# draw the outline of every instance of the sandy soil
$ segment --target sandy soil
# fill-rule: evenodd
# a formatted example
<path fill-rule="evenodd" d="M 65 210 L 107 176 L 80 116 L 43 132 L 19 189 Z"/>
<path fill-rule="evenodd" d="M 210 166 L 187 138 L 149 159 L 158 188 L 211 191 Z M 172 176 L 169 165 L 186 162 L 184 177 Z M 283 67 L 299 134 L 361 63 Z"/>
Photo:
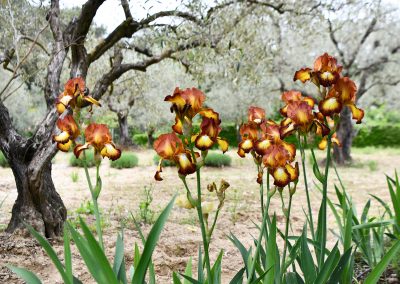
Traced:
<path fill-rule="evenodd" d="M 106 250 L 111 260 L 114 251 L 116 234 L 124 223 L 125 251 L 127 265 L 132 264 L 134 243 L 140 241 L 132 223 L 129 219 L 130 213 L 137 215 L 139 204 L 144 197 L 144 187 L 152 187 L 154 200 L 150 207 L 158 213 L 176 193 L 184 193 L 183 185 L 177 176 L 175 168 L 165 168 L 163 173 L 164 181 L 155 183 L 153 176 L 156 168 L 153 164 L 153 151 L 138 151 L 140 166 L 132 169 L 117 170 L 109 167 L 108 161 L 104 162 L 101 169 L 103 180 L 103 190 L 100 197 L 100 204 L 106 224 L 105 231 Z M 252 245 L 252 236 L 257 236 L 257 231 L 252 222 L 261 223 L 259 194 L 256 182 L 256 171 L 251 159 L 239 159 L 233 150 L 227 154 L 233 157 L 232 167 L 219 169 L 205 168 L 202 173 L 204 189 L 208 183 L 225 178 L 232 186 L 228 189 L 226 202 L 217 225 L 211 247 L 212 260 L 223 248 L 223 283 L 227 283 L 243 265 L 238 251 L 226 237 L 231 232 L 248 246 Z M 183 271 L 187 261 L 191 258 L 196 266 L 198 247 L 201 243 L 200 231 L 196 221 L 196 212 L 175 207 L 163 232 L 154 256 L 157 275 L 157 283 L 172 283 L 171 277 L 172 271 Z M 340 174 L 359 211 L 370 197 L 369 194 L 375 194 L 386 200 L 390 200 L 384 174 L 393 175 L 395 167 L 400 168 L 400 151 L 392 150 L 358 149 L 354 150 L 355 166 L 339 168 Z M 62 283 L 55 268 L 39 245 L 32 239 L 0 233 L 0 283 L 24 283 L 3 266 L 7 263 L 27 268 L 38 274 L 44 283 Z M 82 169 L 68 166 L 69 154 L 58 154 L 54 161 L 53 174 L 55 185 L 71 215 L 90 197 Z M 10 218 L 12 205 L 17 195 L 13 176 L 10 169 L 0 168 L 0 200 L 6 199 L 0 211 L 0 224 L 4 226 Z M 303 208 L 307 209 L 302 177 L 293 202 L 292 225 L 293 234 L 299 234 L 304 222 Z M 94 283 L 79 256 L 77 249 L 73 246 L 74 274 L 85 283 Z M 316 220 L 321 195 L 313 184 L 311 168 L 309 179 L 314 216 Z M 271 202 L 270 213 L 276 212 L 280 228 L 284 226 L 281 202 L 277 193 Z M 334 198 L 333 184 L 339 184 L 332 170 L 329 190 L 331 197 Z M 52 240 L 58 254 L 62 259 L 63 249 L 61 240 Z M 377 214 L 382 210 L 375 201 L 371 209 Z M 78 173 L 78 182 L 72 182 L 72 173 Z M 189 176 L 189 184 L 194 189 L 194 176 Z M 329 213 L 329 224 L 334 224 L 334 217 Z M 332 234 L 329 238 L 330 244 L 335 243 L 335 238 Z M 149 232 L 150 226 L 143 224 L 144 232 Z M 88 222 L 93 222 L 93 218 L 88 216 Z M 210 197 L 205 193 L 205 199 Z"/>

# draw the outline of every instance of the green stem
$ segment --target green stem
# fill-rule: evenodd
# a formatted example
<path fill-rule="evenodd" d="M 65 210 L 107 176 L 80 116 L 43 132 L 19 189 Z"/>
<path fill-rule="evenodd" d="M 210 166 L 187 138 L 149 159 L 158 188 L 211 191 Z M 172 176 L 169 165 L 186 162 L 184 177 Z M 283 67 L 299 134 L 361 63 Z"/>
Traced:
<path fill-rule="evenodd" d="M 94 208 L 94 212 L 96 221 L 96 230 L 98 237 L 100 246 L 104 252 L 104 246 L 102 233 L 101 224 L 100 214 L 98 206 L 97 198 L 95 195 L 93 185 L 90 176 L 87 164 L 86 155 L 84 151 L 83 153 L 83 161 L 85 173 L 88 184 L 91 194 L 93 204 Z M 99 174 L 99 168 L 100 164 L 99 163 L 96 167 L 96 180 L 98 180 Z"/>
<path fill-rule="evenodd" d="M 208 232 L 208 243 L 212 242 L 211 241 L 212 234 L 214 230 L 219 214 L 220 211 L 222 207 L 218 207 L 218 208 L 215 214 L 213 222 L 211 228 Z"/>
<path fill-rule="evenodd" d="M 211 276 L 211 271 L 209 255 L 209 246 L 206 229 L 202 211 L 201 187 L 200 174 L 200 169 L 196 169 L 197 187 L 197 207 L 196 205 L 199 220 L 201 229 L 203 243 L 204 253 L 204 259 L 206 267 L 207 273 L 207 277 L 210 281 L 207 283 L 213 284 L 213 280 Z"/>
<path fill-rule="evenodd" d="M 290 217 L 292 201 L 292 194 L 290 194 L 289 201 L 288 210 L 286 216 L 286 222 L 284 244 L 283 254 L 281 263 L 281 267 L 282 269 L 284 268 L 286 255 L 288 243 L 288 235 L 289 231 Z M 284 275 L 285 271 L 282 271 L 282 276 Z"/>
<path fill-rule="evenodd" d="M 322 267 L 324 261 L 326 245 L 327 235 L 327 213 L 326 215 L 327 207 L 327 192 L 328 180 L 329 168 L 331 156 L 331 135 L 328 135 L 327 142 L 327 146 L 326 161 L 324 177 L 323 182 L 323 189 L 322 194 L 323 192 L 322 204 L 321 209 L 323 210 L 324 214 L 323 213 L 324 218 L 322 221 L 321 236 L 320 259 L 319 267 Z"/>
<path fill-rule="evenodd" d="M 305 154 L 305 149 L 307 146 L 307 140 L 306 135 L 302 136 L 304 137 L 304 148 L 301 141 L 301 137 L 300 133 L 298 133 L 298 137 L 300 150 L 301 155 L 302 167 L 304 179 L 306 195 L 307 201 L 309 218 L 310 222 L 310 227 L 313 241 L 315 241 L 315 237 L 314 226 L 313 217 L 310 199 L 307 178 L 305 160 L 306 159 Z"/>
<path fill-rule="evenodd" d="M 247 283 L 251 283 L 253 279 L 253 275 L 255 271 L 255 262 L 257 261 L 259 253 L 261 246 L 262 238 L 264 234 L 266 227 L 267 220 L 269 216 L 268 213 L 268 211 L 270 203 L 270 199 L 268 196 L 267 201 L 267 203 L 266 203 L 262 221 L 261 230 L 259 235 L 258 238 L 256 249 L 251 265 L 249 271 L 249 277 Z M 263 182 L 262 184 L 259 186 L 263 186 Z"/>
<path fill-rule="evenodd" d="M 261 181 L 260 188 L 260 197 L 261 211 L 263 217 L 264 214 L 264 192 L 263 181 Z M 260 172 L 261 166 L 259 165 L 257 165 L 258 173 Z"/>

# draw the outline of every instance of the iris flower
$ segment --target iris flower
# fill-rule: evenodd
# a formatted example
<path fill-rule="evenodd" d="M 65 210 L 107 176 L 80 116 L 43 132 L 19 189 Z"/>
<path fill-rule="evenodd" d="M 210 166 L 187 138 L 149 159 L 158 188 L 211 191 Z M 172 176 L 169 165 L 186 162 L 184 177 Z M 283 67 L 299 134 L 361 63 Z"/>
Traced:
<path fill-rule="evenodd" d="M 74 141 L 79 135 L 80 134 L 78 126 L 75 121 L 72 115 L 67 115 L 63 118 L 59 118 L 57 121 L 57 127 L 62 131 L 58 135 L 54 135 L 53 137 L 53 141 L 57 142 L 57 147 L 60 151 L 67 152 L 68 152 L 70 148 Z"/>
<path fill-rule="evenodd" d="M 320 56 L 315 60 L 313 69 L 309 68 L 303 68 L 295 72 L 294 81 L 299 80 L 303 83 L 310 80 L 316 85 L 319 86 L 321 85 L 325 87 L 328 87 L 334 84 L 340 78 L 340 74 L 342 70 L 342 66 L 338 65 L 336 59 L 326 53 Z"/>
<path fill-rule="evenodd" d="M 274 178 L 274 183 L 276 186 L 283 187 L 292 182 L 297 180 L 298 176 L 298 166 L 296 165 L 293 167 L 290 163 L 294 161 L 296 153 L 296 149 L 293 144 L 285 142 L 281 137 L 282 127 L 273 121 L 265 119 L 265 114 L 264 110 L 260 108 L 250 107 L 248 117 L 249 121 L 241 126 L 240 131 L 242 139 L 238 146 L 238 155 L 241 157 L 245 157 L 246 153 L 251 153 L 259 167 L 259 171 L 257 180 L 258 184 L 262 182 L 263 168 L 267 168 L 269 172 Z M 255 110 L 262 115 L 258 116 L 255 115 Z"/>
<path fill-rule="evenodd" d="M 77 158 L 79 158 L 80 154 L 91 146 L 95 149 L 95 154 L 100 154 L 103 158 L 107 157 L 113 161 L 118 159 L 121 155 L 121 150 L 117 149 L 114 143 L 113 143 L 111 135 L 108 128 L 105 124 L 101 124 L 91 123 L 85 130 L 85 137 L 86 143 L 82 145 L 83 144 L 78 144 L 74 149 L 74 153 Z"/>
<path fill-rule="evenodd" d="M 182 142 L 176 134 L 173 132 L 169 133 L 160 135 L 154 143 L 154 148 L 157 153 L 161 158 L 159 162 L 158 168 L 155 175 L 155 180 L 161 181 L 162 179 L 160 175 L 162 171 L 162 162 L 164 159 L 167 160 L 174 161 L 179 170 L 179 174 L 185 176 L 194 173 L 196 170 L 196 165 L 193 160 L 190 152 L 184 146 Z"/>
<path fill-rule="evenodd" d="M 282 99 L 286 105 L 280 109 L 280 113 L 286 118 L 281 122 L 281 136 L 286 137 L 295 131 L 299 129 L 302 133 L 306 133 L 312 130 L 317 134 L 324 137 L 329 134 L 330 130 L 325 123 L 324 119 L 320 120 L 320 114 L 314 110 L 315 101 L 310 97 L 304 97 L 301 93 L 297 91 L 292 90 L 282 93 Z"/>
<path fill-rule="evenodd" d="M 319 109 L 322 114 L 326 116 L 331 116 L 335 114 L 339 114 L 345 106 L 349 107 L 352 113 L 353 119 L 355 119 L 357 124 L 360 124 L 364 116 L 364 110 L 357 108 L 355 104 L 357 88 L 355 83 L 347 77 L 343 77 L 338 79 L 334 86 L 330 90 L 326 98 L 319 103 Z"/>
<path fill-rule="evenodd" d="M 175 124 L 171 127 L 175 132 L 182 135 L 184 131 L 184 126 L 191 127 L 191 121 L 194 116 L 202 109 L 202 105 L 206 98 L 203 92 L 195 88 L 187 89 L 183 90 L 176 88 L 173 94 L 165 97 L 164 101 L 171 102 L 171 112 L 174 112 L 176 116 L 175 119 Z"/>
<path fill-rule="evenodd" d="M 221 131 L 221 126 L 220 128 L 221 121 L 219 118 L 219 114 L 209 107 L 198 112 L 202 116 L 202 121 L 200 127 L 200 132 L 192 136 L 192 140 L 195 144 L 196 148 L 202 151 L 206 151 L 212 148 L 217 143 L 219 147 L 224 153 L 228 150 L 229 143 L 224 139 L 218 136 Z"/>
<path fill-rule="evenodd" d="M 65 85 L 64 90 L 59 96 L 56 101 L 56 108 L 58 113 L 61 114 L 70 106 L 73 108 L 77 107 L 80 108 L 90 105 L 94 104 L 98 106 L 102 106 L 99 102 L 87 94 L 90 93 L 89 92 L 85 85 L 84 80 L 80 77 L 69 79 Z"/>

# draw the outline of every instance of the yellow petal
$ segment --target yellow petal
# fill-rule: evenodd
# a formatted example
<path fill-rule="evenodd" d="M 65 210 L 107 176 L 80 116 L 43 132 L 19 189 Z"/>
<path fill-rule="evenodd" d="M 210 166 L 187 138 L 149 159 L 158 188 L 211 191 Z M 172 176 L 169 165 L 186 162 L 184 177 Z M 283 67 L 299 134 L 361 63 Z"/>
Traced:
<path fill-rule="evenodd" d="M 228 149 L 229 145 L 227 141 L 226 140 L 219 137 L 217 138 L 217 142 L 219 146 L 219 147 L 224 154 Z"/>

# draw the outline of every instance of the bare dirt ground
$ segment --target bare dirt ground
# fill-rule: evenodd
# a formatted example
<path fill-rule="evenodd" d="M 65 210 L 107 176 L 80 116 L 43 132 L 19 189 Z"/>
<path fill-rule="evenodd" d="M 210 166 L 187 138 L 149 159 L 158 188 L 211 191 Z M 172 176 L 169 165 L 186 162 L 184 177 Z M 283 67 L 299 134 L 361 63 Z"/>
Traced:
<path fill-rule="evenodd" d="M 111 259 L 114 252 L 117 233 L 124 223 L 125 254 L 128 267 L 132 263 L 134 242 L 141 243 L 138 234 L 129 218 L 131 213 L 137 217 L 139 210 L 139 204 L 144 198 L 144 187 L 153 187 L 153 201 L 150 208 L 157 214 L 176 193 L 184 193 L 184 188 L 176 173 L 176 168 L 165 168 L 163 174 L 164 181 L 155 183 L 153 176 L 156 168 L 153 164 L 153 150 L 136 151 L 139 158 L 139 166 L 132 169 L 117 170 L 109 167 L 108 161 L 104 162 L 101 169 L 103 180 L 103 190 L 100 197 L 100 203 L 105 224 L 105 240 L 107 253 Z M 212 260 L 223 248 L 223 283 L 227 283 L 243 265 L 238 251 L 226 237 L 231 232 L 248 246 L 252 245 L 252 238 L 258 234 L 252 221 L 261 223 L 259 191 L 256 181 L 256 171 L 251 158 L 240 159 L 233 150 L 226 153 L 233 158 L 232 167 L 219 169 L 205 168 L 202 172 L 205 199 L 209 198 L 205 189 L 207 184 L 213 181 L 218 182 L 224 177 L 231 185 L 227 192 L 227 198 L 215 231 L 211 247 Z M 198 248 L 201 243 L 200 231 L 197 225 L 195 211 L 175 207 L 165 227 L 153 258 L 156 267 L 157 283 L 171 283 L 172 271 L 182 271 L 191 257 L 196 266 Z M 355 149 L 353 156 L 355 160 L 355 166 L 339 168 L 339 172 L 359 212 L 372 193 L 389 202 L 389 197 L 384 174 L 393 175 L 395 168 L 400 168 L 400 151 L 396 149 Z M 31 239 L 18 236 L 11 236 L 3 232 L 0 235 L 0 283 L 23 283 L 3 265 L 11 264 L 27 268 L 38 274 L 44 283 L 62 283 L 55 268 L 39 245 Z M 73 216 L 81 205 L 90 198 L 85 179 L 83 169 L 68 166 L 69 155 L 60 153 L 56 156 L 53 167 L 53 177 L 56 187 L 68 209 L 69 215 Z M 0 200 L 6 199 L 0 211 L 0 224 L 4 227 L 10 218 L 12 205 L 17 195 L 13 176 L 10 169 L 0 167 Z M 306 211 L 306 198 L 301 177 L 293 203 L 292 216 L 292 233 L 298 236 L 304 223 L 303 207 Z M 73 266 L 75 275 L 85 283 L 94 283 L 79 255 L 77 248 L 73 247 Z M 320 194 L 313 183 L 312 171 L 308 168 L 314 217 L 316 220 L 320 199 Z M 279 226 L 284 227 L 284 221 L 280 198 L 276 193 L 271 202 L 270 213 L 276 212 Z M 335 201 L 333 184 L 339 183 L 332 170 L 329 191 L 331 196 Z M 58 240 L 52 240 L 58 254 L 62 258 L 63 253 L 62 242 Z M 373 201 L 372 210 L 377 214 L 383 210 Z M 194 176 L 189 176 L 189 184 L 194 189 Z M 330 213 L 329 224 L 334 226 L 334 218 Z M 150 226 L 143 224 L 144 232 L 149 232 Z M 72 182 L 72 175 L 77 174 L 78 182 Z M 332 245 L 336 240 L 332 234 L 329 240 Z M 89 224 L 94 222 L 92 216 L 87 216 Z"/>

